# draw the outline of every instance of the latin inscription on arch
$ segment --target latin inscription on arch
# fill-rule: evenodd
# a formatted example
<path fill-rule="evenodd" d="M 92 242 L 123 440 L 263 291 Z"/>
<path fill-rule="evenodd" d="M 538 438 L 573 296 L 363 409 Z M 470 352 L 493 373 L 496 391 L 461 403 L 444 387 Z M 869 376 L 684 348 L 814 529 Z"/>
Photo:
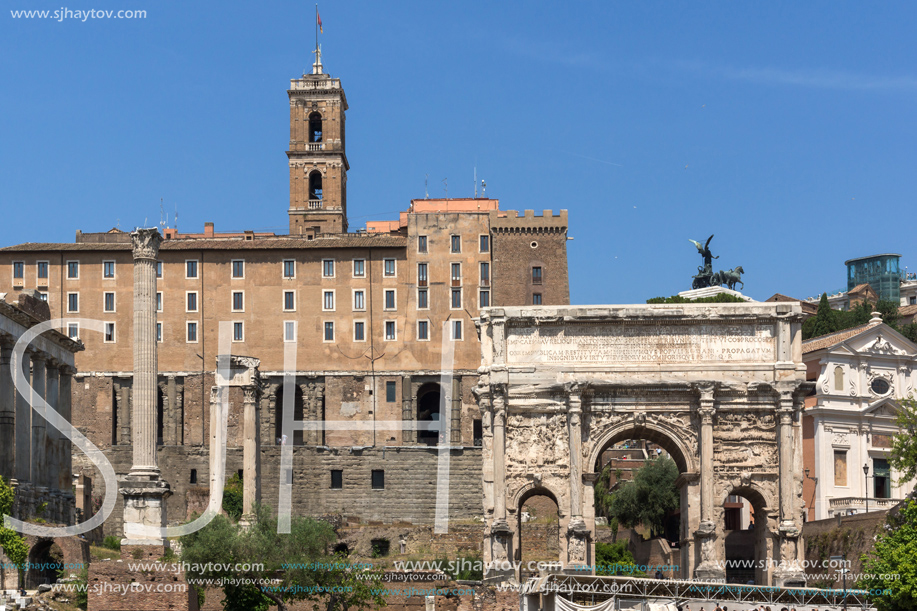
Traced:
<path fill-rule="evenodd" d="M 514 327 L 506 329 L 507 360 L 508 364 L 535 363 L 564 363 L 577 364 L 614 362 L 644 363 L 761 362 L 775 362 L 776 344 L 773 325 L 745 324 L 646 325 L 549 325 Z"/>

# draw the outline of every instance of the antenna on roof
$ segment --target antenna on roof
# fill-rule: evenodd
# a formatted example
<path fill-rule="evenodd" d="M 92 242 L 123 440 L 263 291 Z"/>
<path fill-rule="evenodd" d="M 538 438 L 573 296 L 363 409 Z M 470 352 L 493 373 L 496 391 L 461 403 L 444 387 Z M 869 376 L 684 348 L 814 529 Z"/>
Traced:
<path fill-rule="evenodd" d="M 176 234 L 178 231 L 178 226 L 177 221 L 178 217 L 177 208 L 177 202 L 175 205 L 174 218 L 175 228 Z"/>
<path fill-rule="evenodd" d="M 429 199 L 428 188 L 428 180 L 429 174 L 425 174 L 425 199 Z"/>
<path fill-rule="evenodd" d="M 444 190 L 446 197 L 447 200 L 448 198 L 448 191 L 447 178 L 444 178 L 442 182 L 443 182 L 444 186 Z"/>
<path fill-rule="evenodd" d="M 482 190 L 481 195 L 483 199 L 485 197 L 486 185 L 486 180 L 485 182 L 482 178 Z"/>
<path fill-rule="evenodd" d="M 161 217 L 160 222 L 160 226 L 161 228 L 165 228 L 167 223 L 166 221 L 163 204 L 163 198 L 161 198 L 160 211 L 160 215 Z"/>
<path fill-rule="evenodd" d="M 474 186 L 474 198 L 477 199 L 477 186 L 476 169 L 476 165 L 475 163 L 474 170 L 474 178 L 473 182 Z"/>

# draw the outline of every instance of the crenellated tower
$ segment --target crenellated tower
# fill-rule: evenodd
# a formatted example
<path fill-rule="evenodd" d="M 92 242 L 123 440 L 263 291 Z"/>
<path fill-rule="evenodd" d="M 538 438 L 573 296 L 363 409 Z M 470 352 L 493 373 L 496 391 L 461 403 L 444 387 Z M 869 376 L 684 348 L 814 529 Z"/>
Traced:
<path fill-rule="evenodd" d="M 320 233 L 341 233 L 347 231 L 346 201 L 346 173 L 349 168 L 345 150 L 345 113 L 348 107 L 340 81 L 323 72 L 320 49 L 317 49 L 312 73 L 292 80 L 288 94 L 290 102 L 290 141 L 288 153 L 290 181 L 289 232 L 293 235 L 304 235 L 311 238 Z"/>

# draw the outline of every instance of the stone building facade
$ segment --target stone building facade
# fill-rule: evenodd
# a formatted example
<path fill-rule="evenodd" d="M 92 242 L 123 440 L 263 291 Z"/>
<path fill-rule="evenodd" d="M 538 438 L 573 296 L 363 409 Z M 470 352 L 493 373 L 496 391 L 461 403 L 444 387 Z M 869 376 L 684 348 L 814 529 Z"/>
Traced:
<path fill-rule="evenodd" d="M 222 350 L 259 359 L 261 385 L 258 402 L 263 503 L 277 506 L 284 370 L 292 370 L 295 420 L 356 424 L 351 431 L 339 426 L 295 432 L 285 443 L 293 445 L 294 506 L 306 513 L 343 512 L 368 520 L 432 523 L 441 432 L 450 429 L 451 467 L 457 475 L 480 469 L 481 418 L 471 391 L 477 384 L 481 350 L 474 324 L 480 308 L 496 305 L 562 305 L 569 302 L 566 253 L 567 212 L 503 211 L 496 199 L 413 200 L 397 221 L 370 222 L 364 231 L 346 234 L 346 157 L 344 129 L 347 101 L 340 83 L 316 67 L 316 72 L 290 82 L 290 173 L 289 234 L 218 233 L 211 222 L 197 235 L 166 228 L 157 263 L 157 335 L 160 342 L 157 421 L 158 463 L 173 492 L 167 502 L 170 522 L 184 521 L 208 489 L 211 401 L 216 359 Z M 70 322 L 66 334 L 85 343 L 73 389 L 74 424 L 107 454 L 119 476 L 130 469 L 133 322 L 133 274 L 129 234 L 114 229 L 105 233 L 78 233 L 74 243 L 32 243 L 0 248 L 0 291 L 38 290 L 55 316 L 91 318 L 105 322 L 105 333 L 86 332 Z M 243 394 L 230 388 L 228 474 L 242 470 Z M 480 482 L 478 477 L 456 477 L 449 504 L 456 517 L 480 513 Z M 444 406 L 443 375 L 451 380 L 451 400 Z M 443 352 L 455 352 L 452 368 L 443 371 Z M 296 346 L 295 362 L 284 361 L 291 344 Z M 75 466 L 91 470 L 84 457 L 76 455 Z M 220 339 L 219 322 L 228 323 L 226 338 Z M 378 424 L 408 421 L 402 428 Z M 117 513 L 105 526 L 122 523 Z"/>

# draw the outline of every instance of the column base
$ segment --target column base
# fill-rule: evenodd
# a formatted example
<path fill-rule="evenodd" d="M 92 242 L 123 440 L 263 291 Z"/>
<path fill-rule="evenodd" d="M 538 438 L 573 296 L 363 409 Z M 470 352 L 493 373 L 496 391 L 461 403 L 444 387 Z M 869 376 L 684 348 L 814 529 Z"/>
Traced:
<path fill-rule="evenodd" d="M 133 480 L 130 475 L 122 483 L 120 490 L 124 501 L 123 517 L 124 521 L 124 538 L 121 546 L 139 545 L 168 547 L 169 541 L 163 538 L 160 530 L 166 526 L 166 513 L 165 500 L 172 494 L 169 485 L 166 481 Z"/>
<path fill-rule="evenodd" d="M 774 574 L 774 586 L 790 588 L 799 587 L 806 587 L 806 574 L 800 567 L 793 567 L 786 569 L 778 569 Z"/>
<path fill-rule="evenodd" d="M 725 570 L 712 563 L 702 564 L 695 569 L 693 578 L 699 581 L 721 583 L 725 583 L 726 579 Z"/>

